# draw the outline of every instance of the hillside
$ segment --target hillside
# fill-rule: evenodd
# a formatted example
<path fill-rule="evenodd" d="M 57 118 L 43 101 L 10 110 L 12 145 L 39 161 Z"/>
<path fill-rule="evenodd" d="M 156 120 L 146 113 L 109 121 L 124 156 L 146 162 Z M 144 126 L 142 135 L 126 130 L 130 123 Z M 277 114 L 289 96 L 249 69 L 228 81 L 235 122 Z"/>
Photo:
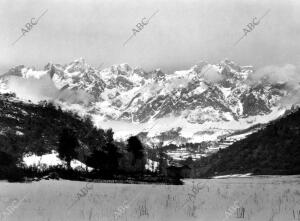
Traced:
<path fill-rule="evenodd" d="M 264 128 L 233 144 L 227 148 L 223 149 L 212 155 L 197 161 L 193 167 L 198 168 L 196 172 L 198 176 L 209 176 L 236 173 L 274 174 L 300 174 L 300 110 L 298 109 L 297 111 L 270 123 Z"/>
<path fill-rule="evenodd" d="M 23 155 L 27 153 L 33 153 L 39 155 L 47 153 L 51 153 L 51 150 L 57 150 L 58 144 L 59 136 L 64 128 L 69 128 L 75 132 L 80 144 L 81 149 L 85 147 L 85 146 L 92 147 L 93 143 L 104 144 L 106 142 L 105 138 L 109 139 L 106 131 L 95 128 L 92 122 L 89 118 L 82 118 L 71 112 L 62 111 L 59 107 L 55 107 L 53 104 L 45 102 L 40 102 L 39 104 L 25 103 L 15 98 L 14 94 L 0 94 L 0 151 L 11 155 L 20 160 Z M 103 140 L 98 139 L 103 138 Z"/>

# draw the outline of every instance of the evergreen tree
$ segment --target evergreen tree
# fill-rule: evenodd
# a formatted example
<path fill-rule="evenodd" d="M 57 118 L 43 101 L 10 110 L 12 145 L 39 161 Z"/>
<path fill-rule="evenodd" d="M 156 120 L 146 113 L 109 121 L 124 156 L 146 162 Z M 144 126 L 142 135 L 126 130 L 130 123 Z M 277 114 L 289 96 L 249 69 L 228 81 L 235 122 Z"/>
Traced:
<path fill-rule="evenodd" d="M 59 144 L 58 149 L 59 157 L 67 162 L 67 165 L 69 169 L 71 168 L 70 164 L 71 160 L 75 158 L 76 156 L 75 148 L 79 147 L 79 143 L 76 136 L 75 135 L 74 131 L 68 128 L 64 128 L 59 138 Z"/>
<path fill-rule="evenodd" d="M 141 142 L 137 136 L 131 136 L 127 141 L 127 149 L 129 153 L 130 151 L 133 155 L 135 160 L 136 159 L 142 159 L 144 156 L 144 148 Z"/>
<path fill-rule="evenodd" d="M 110 172 L 114 174 L 117 171 L 118 167 L 118 160 L 121 156 L 121 155 L 118 151 L 118 149 L 116 145 L 114 144 L 113 135 L 114 134 L 111 128 L 106 131 L 105 141 L 106 139 L 106 144 L 104 148 L 104 149 L 107 154 L 107 161 L 108 167 Z"/>
<path fill-rule="evenodd" d="M 146 164 L 145 159 L 144 148 L 141 142 L 137 136 L 131 136 L 127 141 L 127 150 L 131 155 L 132 153 L 132 158 L 131 165 L 134 166 L 135 170 L 136 171 L 140 171 L 140 172 L 144 171 L 145 165 Z"/>
<path fill-rule="evenodd" d="M 119 163 L 118 159 L 122 156 L 120 155 L 122 154 L 118 153 L 118 149 L 116 145 L 112 143 L 108 143 L 106 147 L 108 151 L 107 154 L 107 158 L 109 169 L 114 175 L 117 172 Z"/>
<path fill-rule="evenodd" d="M 158 172 L 160 175 L 164 175 L 166 174 L 167 162 L 166 158 L 165 154 L 166 155 L 163 151 L 162 147 L 160 146 L 162 146 L 161 143 L 159 148 L 158 146 L 158 161 L 159 159 L 158 168 Z"/>

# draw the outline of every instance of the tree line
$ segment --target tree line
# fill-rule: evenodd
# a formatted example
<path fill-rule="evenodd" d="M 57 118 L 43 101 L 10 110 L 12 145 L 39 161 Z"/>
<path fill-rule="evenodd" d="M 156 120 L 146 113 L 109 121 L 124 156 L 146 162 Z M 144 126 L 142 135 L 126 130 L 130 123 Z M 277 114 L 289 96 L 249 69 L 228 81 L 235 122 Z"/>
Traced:
<path fill-rule="evenodd" d="M 25 103 L 14 99 L 15 94 L 0 94 L 0 127 L 2 131 L 0 134 L 0 179 L 13 174 L 12 171 L 16 171 L 16 168 L 22 166 L 22 160 L 25 154 L 35 154 L 39 156 L 49 153 L 54 149 L 59 153 L 59 157 L 66 162 L 67 168 L 70 168 L 72 159 L 76 159 L 90 167 L 94 168 L 96 173 L 107 176 L 112 176 L 118 174 L 144 174 L 150 172 L 145 170 L 146 161 L 149 156 L 148 151 L 137 136 L 129 137 L 126 142 L 122 142 L 114 140 L 113 135 L 113 129 L 105 130 L 95 127 L 90 117 L 86 116 L 82 117 L 76 113 L 69 111 L 64 111 L 59 107 L 50 102 L 42 101 L 38 104 L 34 104 L 30 102 Z M 151 153 L 151 157 L 157 158 L 159 154 Z"/>

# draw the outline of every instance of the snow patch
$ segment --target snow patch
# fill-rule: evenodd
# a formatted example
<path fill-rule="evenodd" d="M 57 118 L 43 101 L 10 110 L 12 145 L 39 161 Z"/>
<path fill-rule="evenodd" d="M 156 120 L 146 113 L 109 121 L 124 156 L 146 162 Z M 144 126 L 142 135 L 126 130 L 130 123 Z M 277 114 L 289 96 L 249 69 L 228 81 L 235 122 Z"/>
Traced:
<path fill-rule="evenodd" d="M 58 154 L 56 151 L 52 150 L 53 151 L 49 154 L 47 154 L 40 156 L 38 156 L 34 154 L 30 155 L 26 155 L 23 157 L 23 161 L 25 165 L 25 166 L 29 167 L 32 166 L 42 170 L 48 168 L 52 166 L 60 166 L 58 165 L 66 166 L 66 162 L 62 161 L 58 156 Z M 83 163 L 75 159 L 71 161 L 71 167 L 76 170 L 80 169 L 86 169 L 86 165 Z M 88 167 L 87 166 L 88 171 L 92 171 L 93 169 L 94 168 Z"/>

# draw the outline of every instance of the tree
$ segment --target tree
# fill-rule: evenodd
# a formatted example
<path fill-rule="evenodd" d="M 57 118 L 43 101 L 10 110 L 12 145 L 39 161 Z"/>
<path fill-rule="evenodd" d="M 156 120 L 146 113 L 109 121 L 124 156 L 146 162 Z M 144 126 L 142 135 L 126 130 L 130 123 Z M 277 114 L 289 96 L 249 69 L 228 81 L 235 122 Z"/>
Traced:
<path fill-rule="evenodd" d="M 137 136 L 131 136 L 127 141 L 127 151 L 132 154 L 132 158 L 131 165 L 134 166 L 135 170 L 138 171 L 144 171 L 145 165 L 146 164 L 145 159 L 144 148 L 141 142 Z"/>
<path fill-rule="evenodd" d="M 91 166 L 102 171 L 103 173 L 107 175 L 111 175 L 116 173 L 118 169 L 119 163 L 118 159 L 122 156 L 121 155 L 118 151 L 118 147 L 115 144 L 113 138 L 113 133 L 112 129 L 106 130 L 108 131 L 104 131 L 101 129 L 95 129 L 89 134 L 93 133 L 93 139 L 90 140 L 89 144 L 90 150 L 91 148 L 92 155 L 88 157 L 87 163 Z"/>
<path fill-rule="evenodd" d="M 73 130 L 69 128 L 64 128 L 61 133 L 59 139 L 59 143 L 58 150 L 59 156 L 61 159 L 66 161 L 68 169 L 72 168 L 71 167 L 70 164 L 71 160 L 75 158 L 76 156 L 75 148 L 79 147 L 79 143 L 75 134 Z"/>
<path fill-rule="evenodd" d="M 13 165 L 17 162 L 16 161 L 13 156 L 5 152 L 1 151 L 0 152 L 0 165 L 2 166 L 6 166 Z"/>
<path fill-rule="evenodd" d="M 131 136 L 127 141 L 127 148 L 128 152 L 131 152 L 133 154 L 135 159 L 142 159 L 144 156 L 144 148 L 141 142 L 137 136 Z"/>
<path fill-rule="evenodd" d="M 107 155 L 104 151 L 100 150 L 94 150 L 92 154 L 87 159 L 87 164 L 92 167 L 96 169 L 106 171 L 107 169 Z"/>
<path fill-rule="evenodd" d="M 114 133 L 112 129 L 108 129 L 106 132 L 105 141 L 106 139 L 106 144 L 104 148 L 104 149 L 107 153 L 107 155 L 109 170 L 113 173 L 114 173 L 118 170 L 119 160 L 120 156 L 121 158 L 121 154 L 118 152 L 118 148 L 114 143 L 113 137 Z"/>
<path fill-rule="evenodd" d="M 162 146 L 162 142 L 161 144 L 160 142 L 159 147 L 157 147 L 158 151 L 158 173 L 161 175 L 165 175 L 166 173 L 167 164 L 166 155 L 163 150 Z"/>
<path fill-rule="evenodd" d="M 113 135 L 114 133 L 112 129 L 108 129 L 106 132 L 106 141 L 107 143 L 111 143 L 115 140 L 113 140 Z"/>
<path fill-rule="evenodd" d="M 115 174 L 117 172 L 119 163 L 119 159 L 121 156 L 121 155 L 118 151 L 118 149 L 116 145 L 112 143 L 108 143 L 106 146 L 107 152 L 107 160 L 110 172 L 111 170 L 112 174 Z"/>

